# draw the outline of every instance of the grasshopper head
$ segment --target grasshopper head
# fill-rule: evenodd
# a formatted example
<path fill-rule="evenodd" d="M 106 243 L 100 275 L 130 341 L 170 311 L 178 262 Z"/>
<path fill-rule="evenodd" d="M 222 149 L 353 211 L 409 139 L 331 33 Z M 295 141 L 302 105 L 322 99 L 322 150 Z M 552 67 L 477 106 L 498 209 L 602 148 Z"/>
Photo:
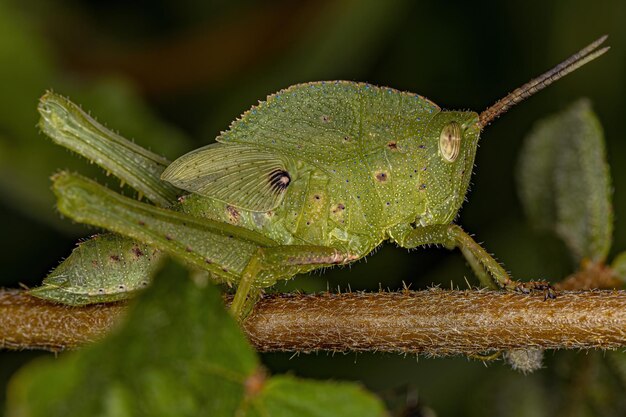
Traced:
<path fill-rule="evenodd" d="M 511 92 L 479 115 L 473 112 L 442 112 L 437 114 L 429 124 L 426 134 L 428 155 L 426 159 L 426 166 L 420 187 L 425 191 L 426 210 L 419 218 L 421 224 L 446 224 L 453 220 L 463 201 L 468 188 L 477 147 L 480 131 L 508 109 L 545 88 L 557 80 L 604 54 L 610 47 L 599 48 L 607 38 L 606 34 L 548 71 Z"/>
<path fill-rule="evenodd" d="M 422 186 L 426 200 L 426 211 L 420 220 L 422 224 L 443 224 L 451 222 L 454 218 L 465 198 L 470 180 L 480 133 L 479 118 L 478 114 L 474 112 L 443 111 L 437 114 L 430 122 L 426 132 L 428 157 L 422 175 Z"/>

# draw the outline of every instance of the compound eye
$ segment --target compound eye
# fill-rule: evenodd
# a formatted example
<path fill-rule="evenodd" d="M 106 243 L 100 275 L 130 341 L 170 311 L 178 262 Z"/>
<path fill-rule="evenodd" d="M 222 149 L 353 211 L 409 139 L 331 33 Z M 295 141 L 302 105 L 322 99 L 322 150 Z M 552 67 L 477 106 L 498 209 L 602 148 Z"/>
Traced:
<path fill-rule="evenodd" d="M 458 156 L 461 145 L 462 129 L 459 123 L 455 122 L 451 122 L 442 129 L 440 136 L 439 148 L 444 160 L 448 162 L 454 162 Z"/>

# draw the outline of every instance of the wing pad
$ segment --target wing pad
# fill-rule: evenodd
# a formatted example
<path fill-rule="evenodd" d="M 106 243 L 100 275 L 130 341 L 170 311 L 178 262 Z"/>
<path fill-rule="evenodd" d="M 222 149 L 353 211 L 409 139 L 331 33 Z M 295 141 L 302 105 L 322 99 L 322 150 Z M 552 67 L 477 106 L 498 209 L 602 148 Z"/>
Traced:
<path fill-rule="evenodd" d="M 292 181 L 294 173 L 288 160 L 272 153 L 249 145 L 227 144 L 216 143 L 193 151 L 175 160 L 162 174 L 162 179 L 182 189 L 224 202 L 245 210 L 263 212 L 274 209 L 279 205 Z"/>

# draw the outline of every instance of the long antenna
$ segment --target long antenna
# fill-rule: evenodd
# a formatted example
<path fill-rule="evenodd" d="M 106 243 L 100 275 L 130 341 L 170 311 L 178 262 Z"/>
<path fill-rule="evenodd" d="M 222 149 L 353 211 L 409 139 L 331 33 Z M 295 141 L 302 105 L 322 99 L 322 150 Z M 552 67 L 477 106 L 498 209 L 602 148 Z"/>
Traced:
<path fill-rule="evenodd" d="M 545 88 L 557 80 L 600 56 L 610 49 L 608 46 L 598 50 L 595 50 L 607 39 L 608 35 L 604 35 L 569 58 L 548 71 L 526 83 L 495 103 L 480 114 L 478 123 L 481 129 L 485 127 L 502 114 L 515 105 Z"/>

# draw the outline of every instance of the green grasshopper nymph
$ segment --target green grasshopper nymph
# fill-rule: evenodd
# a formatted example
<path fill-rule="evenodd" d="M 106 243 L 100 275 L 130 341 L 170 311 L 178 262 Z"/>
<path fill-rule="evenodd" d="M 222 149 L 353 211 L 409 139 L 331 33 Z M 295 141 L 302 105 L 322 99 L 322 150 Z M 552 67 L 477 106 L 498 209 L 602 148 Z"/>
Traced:
<path fill-rule="evenodd" d="M 319 268 L 349 263 L 362 258 L 387 239 L 407 249 L 433 243 L 460 249 L 483 285 L 518 291 L 551 288 L 542 283 L 520 283 L 512 280 L 506 271 L 459 226 L 453 223 L 467 193 L 481 130 L 509 108 L 609 50 L 598 47 L 607 39 L 605 35 L 546 73 L 520 87 L 481 113 L 446 111 L 422 96 L 367 84 L 342 81 L 316 82 L 292 86 L 271 96 L 242 115 L 214 143 L 188 153 L 171 163 L 105 129 L 68 100 L 52 93 L 45 94 L 39 106 L 42 130 L 52 139 L 101 165 L 148 198 L 154 205 L 127 198 L 88 179 L 64 172 L 52 177 L 60 211 L 70 218 L 115 232 L 85 241 L 45 279 L 43 285 L 30 292 L 37 296 L 75 305 L 124 299 L 148 284 L 151 272 L 163 253 L 168 253 L 213 276 L 217 280 L 238 286 L 231 310 L 240 317 L 260 290 L 280 280 Z"/>

